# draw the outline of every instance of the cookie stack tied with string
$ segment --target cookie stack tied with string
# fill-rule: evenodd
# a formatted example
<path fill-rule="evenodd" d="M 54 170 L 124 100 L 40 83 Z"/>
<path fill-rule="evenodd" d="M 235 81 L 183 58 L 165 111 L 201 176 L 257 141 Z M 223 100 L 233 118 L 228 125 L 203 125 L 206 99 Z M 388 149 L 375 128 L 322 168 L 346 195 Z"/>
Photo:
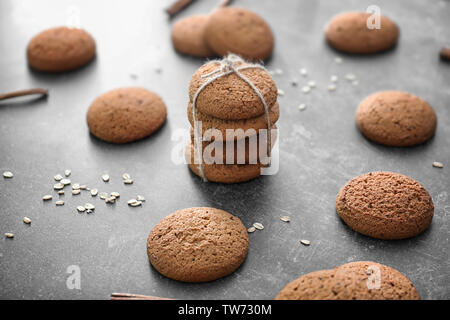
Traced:
<path fill-rule="evenodd" d="M 210 181 L 224 183 L 235 183 L 247 181 L 260 176 L 263 169 L 270 166 L 272 148 L 276 139 L 276 128 L 275 124 L 279 117 L 279 106 L 277 102 L 277 88 L 273 80 L 263 65 L 246 62 L 237 55 L 231 54 L 221 60 L 216 60 L 208 62 L 199 68 L 192 76 L 189 87 L 189 102 L 187 110 L 189 120 L 191 124 L 191 136 L 186 149 L 186 159 L 191 170 L 205 181 Z"/>

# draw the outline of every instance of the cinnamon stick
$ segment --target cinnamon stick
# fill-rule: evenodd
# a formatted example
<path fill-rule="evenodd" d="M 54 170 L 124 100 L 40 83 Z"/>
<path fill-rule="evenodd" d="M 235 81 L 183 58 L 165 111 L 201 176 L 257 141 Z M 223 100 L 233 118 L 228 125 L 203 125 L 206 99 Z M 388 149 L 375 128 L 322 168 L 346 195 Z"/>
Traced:
<path fill-rule="evenodd" d="M 166 11 L 169 15 L 170 19 L 171 18 L 181 11 L 195 0 L 176 0 L 171 6 L 166 9 Z"/>
<path fill-rule="evenodd" d="M 111 300 L 173 300 L 168 298 L 164 298 L 153 296 L 149 296 L 137 294 L 121 293 L 112 293 L 111 296 Z"/>
<path fill-rule="evenodd" d="M 40 94 L 45 96 L 48 94 L 48 90 L 46 89 L 39 88 L 35 88 L 33 89 L 29 89 L 16 91 L 3 94 L 0 94 L 0 101 L 3 100 L 22 96 Z"/>

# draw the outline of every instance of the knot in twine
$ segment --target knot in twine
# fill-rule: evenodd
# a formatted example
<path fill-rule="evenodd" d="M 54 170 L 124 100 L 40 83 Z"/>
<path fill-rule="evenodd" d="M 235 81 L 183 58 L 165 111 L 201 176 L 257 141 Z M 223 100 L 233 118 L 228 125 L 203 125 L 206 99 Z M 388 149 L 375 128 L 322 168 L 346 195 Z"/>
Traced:
<path fill-rule="evenodd" d="M 200 160 L 199 170 L 201 178 L 206 182 L 208 181 L 203 169 L 202 142 L 200 129 L 197 124 L 196 105 L 197 99 L 200 93 L 210 84 L 218 79 L 233 73 L 237 75 L 241 79 L 247 83 L 256 94 L 262 103 L 264 108 L 268 134 L 267 135 L 269 165 L 270 167 L 271 147 L 271 127 L 269 113 L 269 108 L 262 94 L 252 81 L 243 75 L 240 71 L 247 69 L 261 69 L 267 72 L 267 71 L 261 64 L 249 64 L 236 54 L 230 54 L 221 60 L 212 60 L 206 64 L 214 64 L 219 65 L 217 69 L 207 74 L 199 76 L 202 78 L 207 79 L 198 89 L 194 95 L 192 105 L 192 111 L 194 123 L 194 150 Z"/>

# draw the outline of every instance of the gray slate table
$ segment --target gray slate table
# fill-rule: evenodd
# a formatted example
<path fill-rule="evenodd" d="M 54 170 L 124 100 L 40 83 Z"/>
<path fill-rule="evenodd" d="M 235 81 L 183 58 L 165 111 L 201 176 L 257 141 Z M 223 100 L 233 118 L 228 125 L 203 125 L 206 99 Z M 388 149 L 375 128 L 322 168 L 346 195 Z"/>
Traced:
<path fill-rule="evenodd" d="M 280 129 L 280 169 L 279 174 L 236 185 L 203 183 L 184 166 L 171 162 L 171 152 L 178 142 L 170 140 L 173 132 L 189 126 L 186 115 L 188 81 L 203 61 L 176 54 L 170 42 L 171 24 L 163 10 L 170 1 L 24 1 L 2 0 L 0 4 L 0 93 L 37 86 L 50 89 L 49 98 L 38 100 L 23 99 L 0 102 L 0 171 L 9 170 L 16 174 L 12 180 L 0 179 L 0 299 L 108 299 L 111 292 L 129 292 L 167 297 L 200 299 L 213 298 L 272 299 L 285 284 L 303 274 L 358 260 L 373 260 L 398 269 L 411 279 L 424 299 L 450 299 L 449 245 L 450 197 L 450 65 L 437 59 L 440 46 L 450 41 L 450 1 L 306 1 L 236 0 L 234 5 L 250 8 L 267 19 L 276 35 L 276 47 L 268 69 L 281 68 L 285 73 L 274 78 L 286 95 L 279 98 L 281 108 Z M 164 217 L 175 210 L 194 206 L 210 206 L 224 209 L 241 218 L 246 226 L 258 221 L 266 228 L 251 235 L 247 261 L 231 276 L 206 284 L 183 284 L 163 277 L 150 267 L 146 252 L 146 239 L 151 228 Z M 408 175 L 422 183 L 432 195 L 435 205 L 435 215 L 430 229 L 420 236 L 405 241 L 380 241 L 357 234 L 340 221 L 335 212 L 335 195 L 350 178 L 373 170 L 388 170 Z M 429 143 L 409 149 L 388 148 L 371 143 L 361 136 L 354 123 L 356 107 L 363 98 L 376 91 L 387 89 L 406 90 L 423 97 L 435 108 L 439 121 L 436 135 Z M 158 133 L 145 140 L 125 145 L 112 145 L 100 141 L 89 134 L 85 119 L 86 110 L 95 97 L 110 89 L 124 86 L 143 86 L 160 94 L 168 106 L 168 121 Z M 383 13 L 393 18 L 401 27 L 400 43 L 394 50 L 383 54 L 364 57 L 343 55 L 329 48 L 324 40 L 323 27 L 334 14 L 347 10 L 365 10 L 370 4 L 379 4 Z M 45 28 L 66 24 L 79 11 L 81 24 L 97 39 L 98 55 L 94 62 L 79 71 L 56 75 L 35 72 L 26 67 L 25 50 L 29 38 Z M 87 194 L 79 196 L 65 195 L 63 208 L 42 201 L 43 194 L 52 193 L 53 175 L 72 169 L 71 180 L 105 191 L 119 191 L 122 198 L 111 207 Z M 197 1 L 176 18 L 209 12 L 219 1 Z M 81 289 L 68 289 L 69 266 L 79 266 L 81 273 Z M 88 201 L 96 205 L 95 214 L 76 214 L 75 207 Z M 142 207 L 129 208 L 125 202 L 138 194 L 144 195 L 148 200 Z M 327 87 L 333 73 L 340 77 L 336 92 L 328 92 Z M 315 80 L 318 87 L 303 95 L 301 88 L 308 80 Z M 130 186 L 123 186 L 121 174 L 129 172 L 136 182 Z M 355 73 L 360 85 L 354 86 L 344 79 L 346 73 Z M 444 169 L 432 168 L 432 161 L 443 161 Z M 100 178 L 105 171 L 112 176 L 107 185 Z M 302 66 L 309 71 L 305 79 L 297 72 Z M 311 247 L 301 246 L 299 239 L 310 239 Z M 4 232 L 15 232 L 15 239 L 4 239 Z M 291 223 L 285 223 L 279 219 L 283 215 L 291 216 Z M 32 219 L 31 227 L 22 222 L 24 215 Z M 290 85 L 294 77 L 300 80 L 298 88 Z M 298 109 L 300 103 L 308 104 L 304 112 Z M 342 65 L 334 62 L 338 55 L 343 59 Z"/>

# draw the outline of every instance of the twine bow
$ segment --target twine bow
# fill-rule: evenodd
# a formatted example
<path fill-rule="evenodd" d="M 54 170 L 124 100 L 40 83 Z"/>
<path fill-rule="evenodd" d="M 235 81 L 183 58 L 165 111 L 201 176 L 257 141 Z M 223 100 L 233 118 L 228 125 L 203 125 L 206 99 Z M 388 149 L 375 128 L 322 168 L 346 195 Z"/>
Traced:
<path fill-rule="evenodd" d="M 208 181 L 203 169 L 202 144 L 201 138 L 202 134 L 197 124 L 196 105 L 197 99 L 199 95 L 205 88 L 207 86 L 218 79 L 233 73 L 237 75 L 241 79 L 246 82 L 257 95 L 262 103 L 264 108 L 268 134 L 267 134 L 269 165 L 270 167 L 271 147 L 271 127 L 269 113 L 269 108 L 262 94 L 256 86 L 248 78 L 243 75 L 240 71 L 247 69 L 260 69 L 267 71 L 262 65 L 256 64 L 248 64 L 240 57 L 234 54 L 230 54 L 221 60 L 214 60 L 207 63 L 208 64 L 214 64 L 219 65 L 217 69 L 207 74 L 201 76 L 201 78 L 207 79 L 198 89 L 194 95 L 192 105 L 192 112 L 194 123 L 194 151 L 197 155 L 200 162 L 199 165 L 199 169 L 200 175 L 205 182 Z"/>

